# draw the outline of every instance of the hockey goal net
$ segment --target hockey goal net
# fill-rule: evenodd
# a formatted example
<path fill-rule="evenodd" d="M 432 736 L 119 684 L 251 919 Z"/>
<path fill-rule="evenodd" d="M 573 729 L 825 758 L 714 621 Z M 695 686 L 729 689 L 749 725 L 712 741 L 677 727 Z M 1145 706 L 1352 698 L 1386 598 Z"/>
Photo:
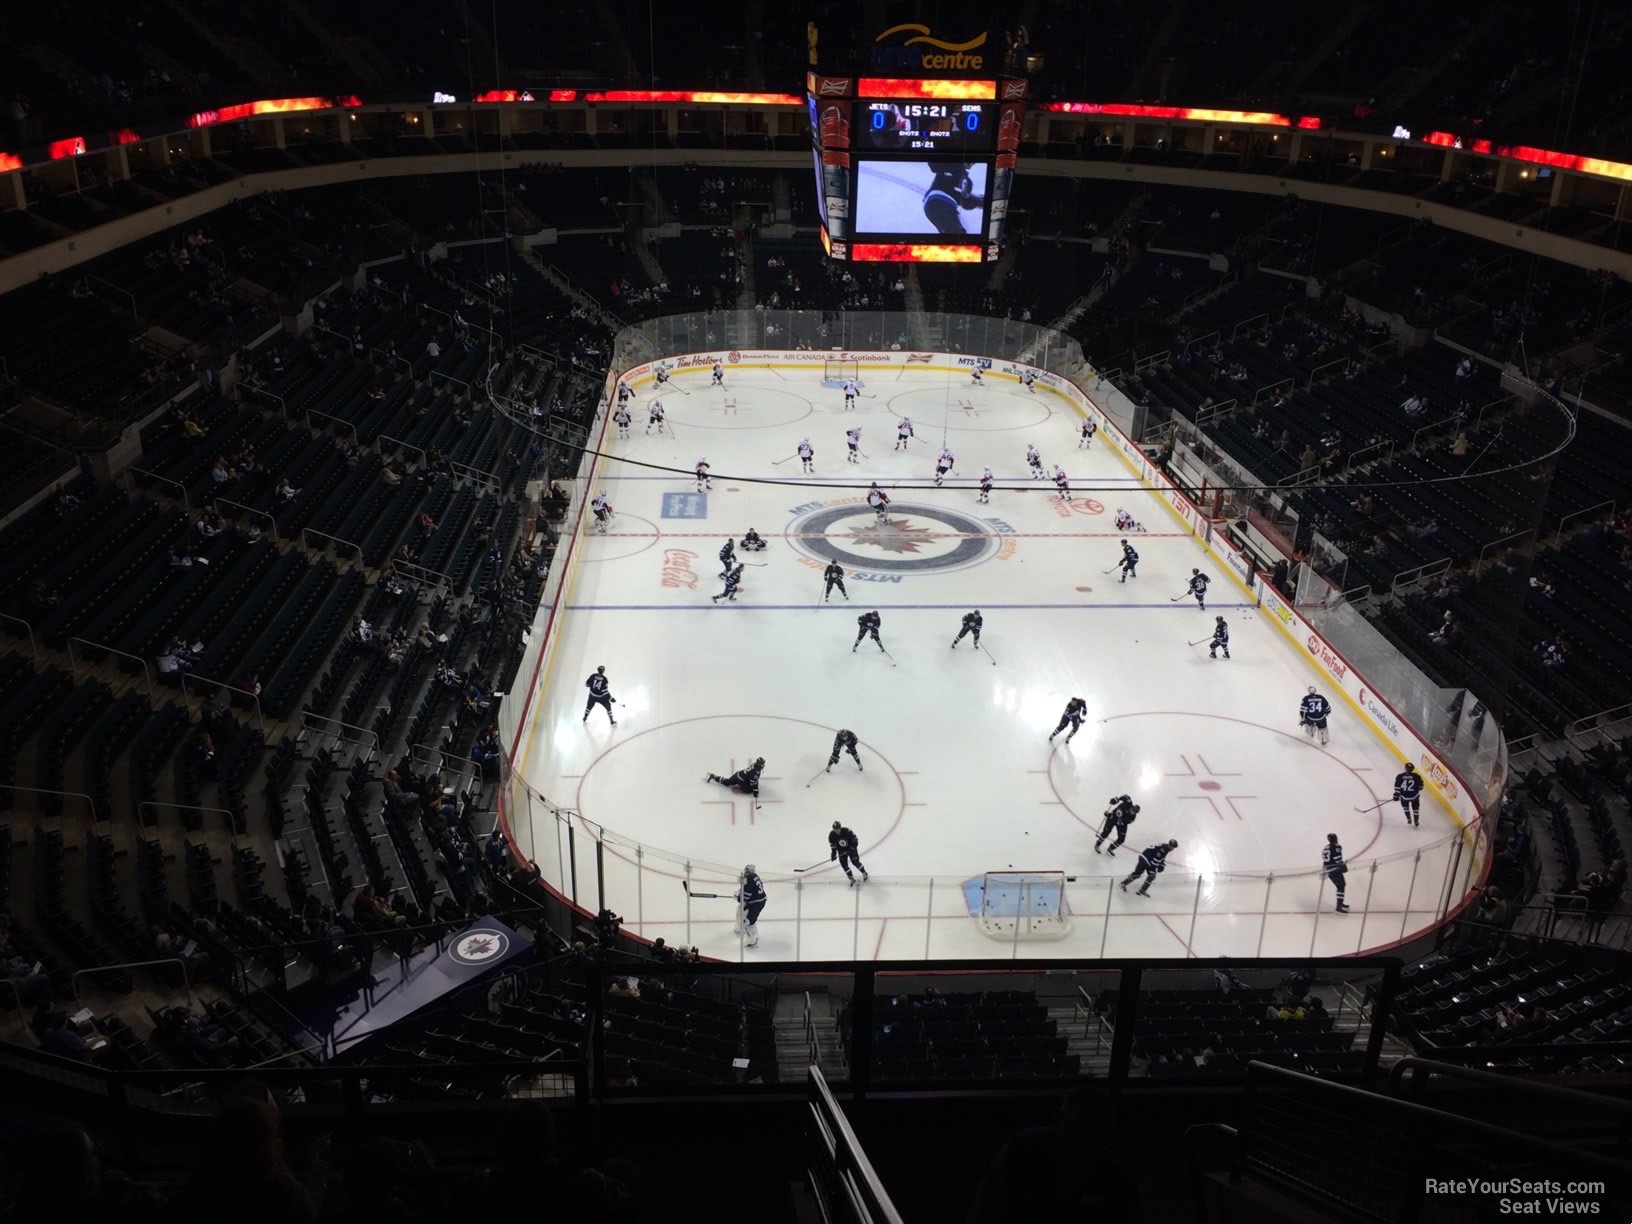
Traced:
<path fill-rule="evenodd" d="M 988 872 L 981 878 L 979 904 L 975 917 L 982 932 L 992 937 L 1011 940 L 1033 940 L 1062 938 L 1071 932 L 1071 919 L 1065 891 L 1067 877 L 1065 871 L 1022 871 L 1006 870 Z"/>
<path fill-rule="evenodd" d="M 826 359 L 824 363 L 823 382 L 836 385 L 853 380 L 859 382 L 859 362 L 852 360 Z"/>

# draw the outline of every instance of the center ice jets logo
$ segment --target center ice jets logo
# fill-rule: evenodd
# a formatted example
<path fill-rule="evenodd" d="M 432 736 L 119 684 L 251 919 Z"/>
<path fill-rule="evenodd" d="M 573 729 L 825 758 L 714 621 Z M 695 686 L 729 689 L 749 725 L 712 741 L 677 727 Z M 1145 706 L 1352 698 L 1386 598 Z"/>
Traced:
<path fill-rule="evenodd" d="M 487 929 L 478 929 L 467 933 L 456 941 L 449 950 L 453 959 L 468 965 L 482 965 L 502 956 L 508 947 L 508 938 L 503 932 Z"/>
<path fill-rule="evenodd" d="M 896 575 L 955 571 L 996 558 L 1000 548 L 999 534 L 982 522 L 947 508 L 894 501 L 883 523 L 861 499 L 841 503 L 809 503 L 798 508 L 787 530 L 790 543 L 808 557 L 824 564 L 834 560 L 846 568 Z"/>

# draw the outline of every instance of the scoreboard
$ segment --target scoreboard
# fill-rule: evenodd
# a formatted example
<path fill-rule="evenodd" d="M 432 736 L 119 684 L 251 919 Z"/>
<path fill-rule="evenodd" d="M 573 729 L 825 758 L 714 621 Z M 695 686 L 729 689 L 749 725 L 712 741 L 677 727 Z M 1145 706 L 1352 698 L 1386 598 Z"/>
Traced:
<path fill-rule="evenodd" d="M 1014 79 L 987 80 L 843 77 L 811 73 L 807 77 L 807 97 L 823 244 L 832 258 L 853 261 L 986 262 L 1000 255 L 1021 129 L 1027 81 Z"/>

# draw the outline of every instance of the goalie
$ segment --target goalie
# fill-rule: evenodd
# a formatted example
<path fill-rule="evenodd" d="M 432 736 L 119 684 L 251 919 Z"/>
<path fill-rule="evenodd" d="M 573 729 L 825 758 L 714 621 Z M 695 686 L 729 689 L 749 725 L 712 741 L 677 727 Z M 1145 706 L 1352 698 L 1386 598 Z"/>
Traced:
<path fill-rule="evenodd" d="M 1311 685 L 1300 703 L 1299 712 L 1300 721 L 1306 735 L 1312 738 L 1318 737 L 1319 743 L 1323 746 L 1329 742 L 1328 717 L 1331 711 L 1330 702 Z"/>

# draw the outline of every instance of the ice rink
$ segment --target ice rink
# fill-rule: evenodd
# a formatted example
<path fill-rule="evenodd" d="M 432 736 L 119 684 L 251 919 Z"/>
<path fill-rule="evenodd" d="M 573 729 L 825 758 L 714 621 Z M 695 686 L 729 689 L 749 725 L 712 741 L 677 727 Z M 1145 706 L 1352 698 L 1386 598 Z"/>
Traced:
<path fill-rule="evenodd" d="M 865 395 L 850 413 L 817 372 L 728 369 L 725 389 L 710 388 L 707 369 L 682 372 L 660 392 L 670 429 L 645 433 L 651 384 L 639 387 L 628 441 L 606 426 L 598 480 L 617 512 L 605 535 L 585 530 L 562 597 L 565 611 L 522 732 L 515 765 L 539 799 L 510 811 L 518 847 L 539 863 L 546 881 L 594 909 L 599 838 L 606 900 L 638 935 L 697 945 L 705 955 L 742 960 L 1026 956 L 1330 955 L 1379 948 L 1432 923 L 1447 889 L 1457 825 L 1427 796 L 1418 830 L 1386 799 L 1400 762 L 1335 692 L 1330 745 L 1319 747 L 1298 729 L 1297 702 L 1322 676 L 1255 608 L 1247 592 L 1136 478 L 1103 436 L 1083 451 L 1074 407 L 993 372 L 975 389 L 966 372 L 910 367 L 863 371 Z M 1052 940 L 992 936 L 974 920 L 986 871 L 1066 871 L 1069 932 Z M 769 542 L 749 563 L 737 601 L 717 603 L 720 545 L 752 527 Z M 734 930 L 736 872 L 755 864 L 770 894 L 753 949 Z M 1114 859 L 1092 849 L 1108 798 L 1126 791 L 1143 809 Z M 836 818 L 857 831 L 871 880 L 854 888 L 828 859 L 827 830 Z M 1142 847 L 1174 837 L 1180 844 L 1147 898 L 1117 887 Z M 1338 833 L 1350 862 L 1346 916 L 1318 868 L 1327 832 Z M 1118 506 L 1142 520 L 1138 579 L 1118 583 Z M 766 758 L 760 807 L 703 779 Z M 1027 474 L 1027 443 L 1071 476 L 1073 502 Z M 597 707 L 585 722 L 585 678 L 606 666 L 618 725 Z M 1071 743 L 1047 741 L 1070 697 L 1087 701 L 1087 723 Z M 846 568 L 850 600 L 823 604 L 821 570 L 832 556 Z M 700 495 L 691 476 L 650 471 L 622 460 L 691 469 L 700 457 L 713 465 L 714 490 Z M 965 611 L 984 612 L 983 651 L 949 647 Z M 858 734 L 864 771 L 846 758 L 824 773 L 837 728 Z M 853 652 L 859 613 L 878 609 L 887 656 L 869 641 Z M 1231 628 L 1233 659 L 1210 659 L 1205 643 L 1220 612 Z M 1183 592 L 1193 566 L 1213 578 L 1205 614 Z M 882 527 L 862 497 L 875 479 L 894 500 Z M 943 439 L 958 461 L 944 489 L 931 483 Z M 977 502 L 976 480 L 987 463 L 998 478 L 989 506 Z M 861 425 L 863 463 L 847 464 L 844 431 Z M 794 448 L 807 436 L 816 449 L 814 475 L 803 475 Z M 903 414 L 917 435 L 904 452 L 893 448 Z"/>

